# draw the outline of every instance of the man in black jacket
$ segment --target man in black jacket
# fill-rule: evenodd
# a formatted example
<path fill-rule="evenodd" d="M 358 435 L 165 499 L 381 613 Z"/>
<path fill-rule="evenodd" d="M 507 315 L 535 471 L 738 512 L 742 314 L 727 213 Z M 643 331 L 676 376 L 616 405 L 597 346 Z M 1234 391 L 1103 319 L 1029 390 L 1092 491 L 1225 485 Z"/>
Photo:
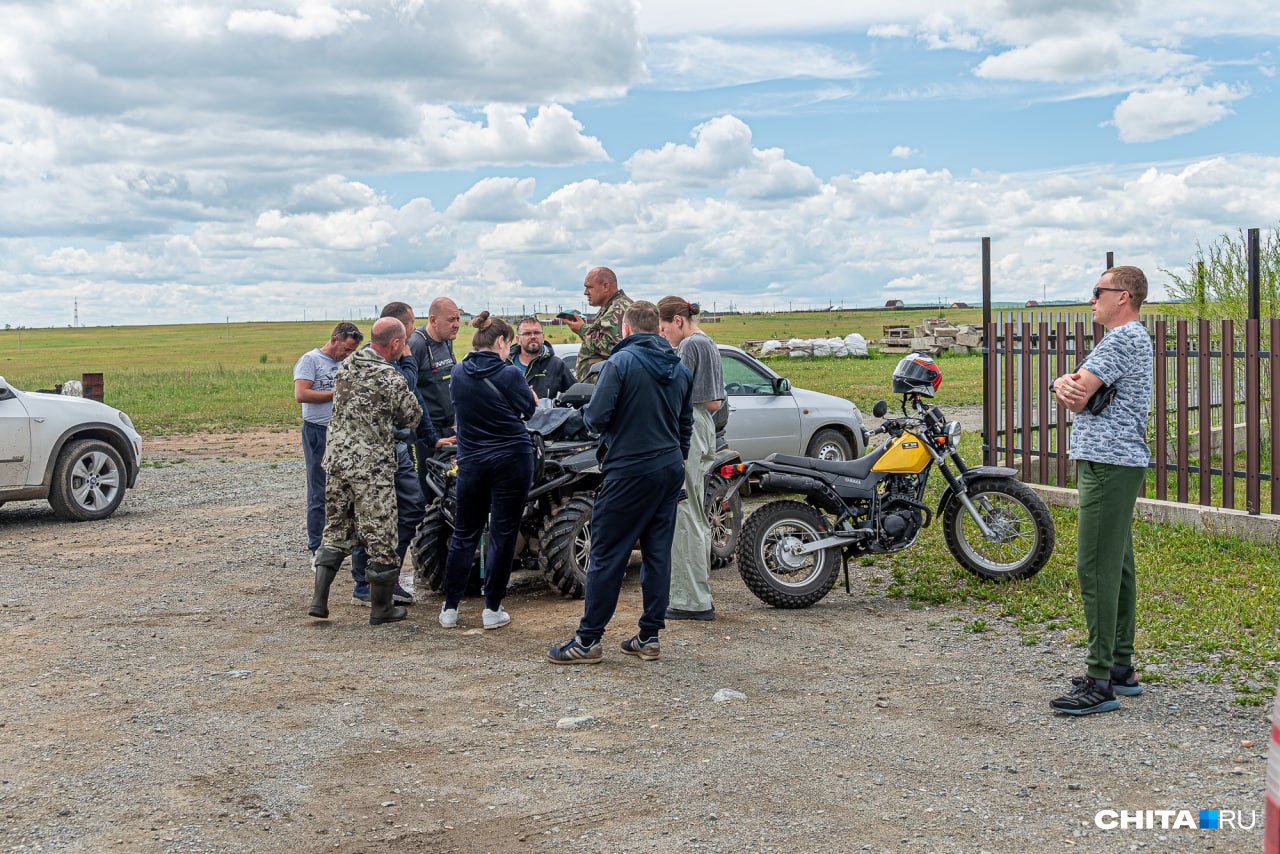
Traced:
<path fill-rule="evenodd" d="M 643 605 L 638 634 L 620 644 L 622 652 L 648 661 L 659 658 L 658 634 L 665 624 L 671 574 L 671 546 L 693 426 L 690 373 L 672 347 L 658 335 L 658 309 L 653 303 L 638 300 L 623 316 L 623 340 L 614 348 L 598 378 L 591 400 L 583 412 L 588 427 L 601 435 L 599 454 L 604 480 L 597 492 L 591 520 L 591 547 L 586 577 L 584 611 L 576 636 L 548 652 L 547 659 L 554 664 L 593 664 L 602 661 L 601 638 L 615 611 L 632 546 L 639 540 L 642 556 L 641 582 Z"/>
<path fill-rule="evenodd" d="M 427 323 L 410 335 L 409 348 L 418 368 L 417 390 L 424 403 L 426 413 L 435 435 L 430 437 L 424 427 L 419 429 L 417 439 L 420 480 L 426 495 L 425 470 L 421 461 L 436 456 L 436 451 L 443 446 L 456 443 L 455 419 L 449 392 L 449 380 L 456 361 L 453 350 L 453 342 L 459 332 L 461 312 L 455 302 L 446 297 L 438 297 L 430 303 Z"/>
<path fill-rule="evenodd" d="M 553 348 L 545 342 L 541 322 L 535 317 L 531 316 L 519 321 L 517 346 L 508 361 L 523 371 L 526 381 L 540 400 L 551 400 L 574 383 L 574 375 L 562 359 L 555 355 Z"/>

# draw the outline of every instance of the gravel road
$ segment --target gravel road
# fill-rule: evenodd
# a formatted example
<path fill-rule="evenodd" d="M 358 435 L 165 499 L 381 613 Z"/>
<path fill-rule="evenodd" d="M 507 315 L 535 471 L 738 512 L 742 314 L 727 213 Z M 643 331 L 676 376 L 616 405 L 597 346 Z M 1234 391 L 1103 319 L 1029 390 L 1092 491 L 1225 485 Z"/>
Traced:
<path fill-rule="evenodd" d="M 544 663 L 545 649 L 570 635 L 581 608 L 533 584 L 507 599 L 515 622 L 503 631 L 480 631 L 478 602 L 464 602 L 459 630 L 439 629 L 433 597 L 415 606 L 405 623 L 370 628 L 366 610 L 348 604 L 341 576 L 327 622 L 305 616 L 311 584 L 302 526 L 303 472 L 295 433 L 149 443 L 149 466 L 115 518 L 94 525 L 60 523 L 42 503 L 12 503 L 0 510 L 4 563 L 0 603 L 0 851 L 217 851 L 308 850 L 709 852 L 1259 850 L 1270 709 L 1238 707 L 1228 684 L 1163 683 L 1123 702 L 1120 712 L 1079 719 L 1051 716 L 1046 705 L 1081 668 L 1082 650 L 1061 633 L 1023 647 L 1016 631 L 989 614 L 985 633 L 965 632 L 973 616 L 963 608 L 917 608 L 883 595 L 876 566 L 855 568 L 851 596 L 837 591 L 811 610 L 784 613 L 752 598 L 732 567 L 713 574 L 718 621 L 670 626 L 659 662 L 641 662 L 616 651 L 638 617 L 639 587 L 631 574 L 600 666 L 563 668 Z M 1099 810 L 1237 810 L 1252 830 L 1183 828 L 1098 829 Z M 721 688 L 744 696 L 716 703 Z"/>

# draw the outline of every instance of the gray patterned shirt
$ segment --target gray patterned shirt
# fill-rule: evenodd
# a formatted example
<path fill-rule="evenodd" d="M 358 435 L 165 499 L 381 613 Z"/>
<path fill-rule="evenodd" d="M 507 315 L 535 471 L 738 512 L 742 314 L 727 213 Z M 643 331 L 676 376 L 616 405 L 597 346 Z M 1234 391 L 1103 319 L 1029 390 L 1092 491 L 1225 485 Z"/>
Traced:
<path fill-rule="evenodd" d="M 1095 416 L 1085 411 L 1074 416 L 1070 439 L 1070 458 L 1129 467 L 1146 467 L 1151 457 L 1146 438 L 1153 388 L 1153 344 L 1145 327 L 1136 320 L 1109 331 L 1088 355 L 1082 365 L 1106 384 L 1115 384 L 1117 392 L 1112 403 L 1101 415 Z"/>

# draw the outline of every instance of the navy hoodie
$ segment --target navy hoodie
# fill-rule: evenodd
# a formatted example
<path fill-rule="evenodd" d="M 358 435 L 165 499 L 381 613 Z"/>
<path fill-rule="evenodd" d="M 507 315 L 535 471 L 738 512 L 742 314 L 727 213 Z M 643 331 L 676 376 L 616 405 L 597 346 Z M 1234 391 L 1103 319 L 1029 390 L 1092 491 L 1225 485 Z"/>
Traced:
<path fill-rule="evenodd" d="M 465 460 L 480 461 L 513 454 L 533 454 L 532 442 L 524 422 L 537 409 L 533 395 L 520 370 L 500 359 L 496 352 L 482 350 L 470 352 L 453 370 L 450 385 L 450 396 L 456 417 L 459 463 Z M 489 380 L 497 391 L 488 384 L 485 379 Z"/>
<path fill-rule="evenodd" d="M 601 435 L 602 458 L 601 469 L 607 476 L 632 477 L 647 474 L 656 467 L 683 462 L 688 456 L 693 424 L 691 396 L 692 376 L 670 344 L 655 333 L 629 335 L 616 345 L 599 376 L 590 401 L 584 409 L 584 419 L 589 429 Z"/>

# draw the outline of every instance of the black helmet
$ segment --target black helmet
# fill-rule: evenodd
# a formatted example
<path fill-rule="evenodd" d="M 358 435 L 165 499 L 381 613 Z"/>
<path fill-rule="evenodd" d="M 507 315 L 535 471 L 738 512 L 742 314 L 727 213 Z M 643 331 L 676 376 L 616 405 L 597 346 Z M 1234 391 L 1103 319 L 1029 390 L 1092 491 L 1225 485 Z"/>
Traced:
<path fill-rule="evenodd" d="M 892 375 L 892 391 L 896 394 L 917 394 L 932 398 L 942 382 L 942 372 L 933 359 L 926 354 L 912 353 L 899 362 Z"/>

